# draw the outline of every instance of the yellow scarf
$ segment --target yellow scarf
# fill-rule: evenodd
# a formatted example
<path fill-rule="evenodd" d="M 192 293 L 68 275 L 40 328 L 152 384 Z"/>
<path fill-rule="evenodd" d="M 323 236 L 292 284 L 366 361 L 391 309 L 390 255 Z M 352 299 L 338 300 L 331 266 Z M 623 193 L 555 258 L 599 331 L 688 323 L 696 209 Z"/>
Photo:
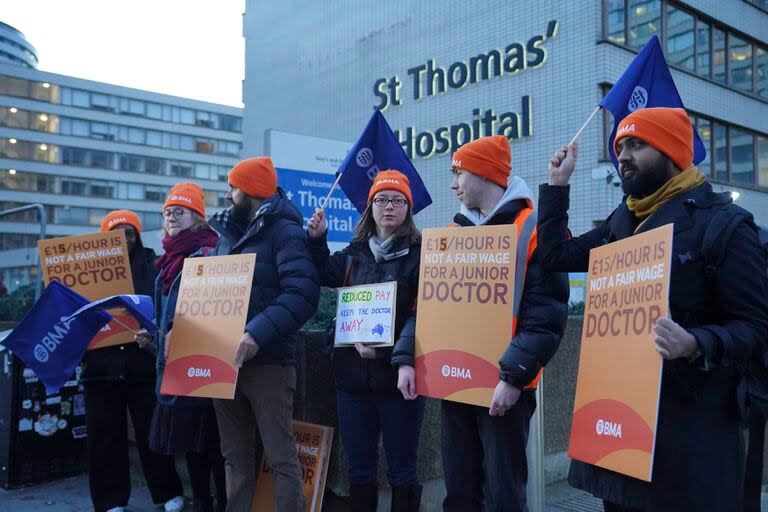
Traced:
<path fill-rule="evenodd" d="M 629 210 L 633 212 L 636 217 L 644 220 L 636 227 L 635 232 L 665 203 L 674 196 L 688 191 L 705 182 L 706 180 L 705 176 L 699 171 L 697 167 L 692 165 L 673 178 L 669 180 L 651 195 L 642 198 L 628 197 L 626 203 Z"/>

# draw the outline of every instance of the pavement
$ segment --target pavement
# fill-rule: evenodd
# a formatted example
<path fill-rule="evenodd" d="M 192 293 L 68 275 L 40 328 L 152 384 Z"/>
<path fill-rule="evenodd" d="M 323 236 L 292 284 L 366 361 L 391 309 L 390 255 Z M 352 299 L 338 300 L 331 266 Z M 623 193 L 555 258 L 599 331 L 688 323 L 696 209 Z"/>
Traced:
<path fill-rule="evenodd" d="M 0 512 L 86 512 L 92 510 L 87 475 L 83 474 L 68 478 L 11 490 L 0 489 Z M 585 493 L 572 488 L 565 482 L 557 482 L 547 486 L 545 492 L 546 500 L 545 512 L 602 512 L 602 505 L 600 501 Z M 152 504 L 148 490 L 134 462 L 131 475 L 132 483 L 132 492 L 127 512 L 161 512 L 163 508 Z M 444 491 L 441 480 L 435 480 L 425 484 L 422 506 L 422 512 L 438 512 Z M 349 509 L 344 500 L 327 493 L 322 512 L 347 512 Z M 379 501 L 379 512 L 389 512 L 389 496 L 387 491 L 383 489 Z M 190 488 L 185 466 L 182 460 L 178 460 L 177 465 L 186 489 Z M 768 494 L 764 489 L 761 509 L 768 512 Z M 189 499 L 186 511 L 194 510 Z M 135 462 L 135 453 L 131 461 Z"/>

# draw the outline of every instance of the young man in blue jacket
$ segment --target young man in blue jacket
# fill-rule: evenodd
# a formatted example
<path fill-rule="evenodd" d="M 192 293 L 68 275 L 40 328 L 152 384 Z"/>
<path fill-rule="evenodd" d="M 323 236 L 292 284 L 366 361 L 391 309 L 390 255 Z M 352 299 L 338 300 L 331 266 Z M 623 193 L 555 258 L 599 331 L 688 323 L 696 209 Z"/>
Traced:
<path fill-rule="evenodd" d="M 278 186 L 272 160 L 263 156 L 240 161 L 231 171 L 228 178 L 230 188 L 226 197 L 231 206 L 210 219 L 209 225 L 221 235 L 213 255 L 256 253 L 256 260 L 246 325 L 234 361 L 240 368 L 234 400 L 214 400 L 221 437 L 222 453 L 226 459 L 228 512 L 250 511 L 256 483 L 255 436 L 257 429 L 275 478 L 275 511 L 303 512 L 305 508 L 304 492 L 292 429 L 293 396 L 296 384 L 294 335 L 316 310 L 319 298 L 318 276 L 308 248 L 301 213 Z"/>

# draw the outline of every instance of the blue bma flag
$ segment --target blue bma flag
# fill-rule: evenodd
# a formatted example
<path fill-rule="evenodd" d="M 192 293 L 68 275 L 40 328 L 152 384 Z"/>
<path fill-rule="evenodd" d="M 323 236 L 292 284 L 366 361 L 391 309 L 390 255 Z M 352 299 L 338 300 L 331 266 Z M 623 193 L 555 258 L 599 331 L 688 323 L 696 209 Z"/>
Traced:
<path fill-rule="evenodd" d="M 638 109 L 649 107 L 662 107 L 685 108 L 682 102 L 663 54 L 658 37 L 654 35 L 649 40 L 616 83 L 598 105 L 612 112 L 615 121 L 609 140 L 609 152 L 614 164 L 618 169 L 618 163 L 613 151 L 613 142 L 615 138 L 617 127 L 623 118 Z M 697 164 L 703 161 L 707 154 L 705 147 L 694 127 L 694 152 L 693 163 Z"/>
<path fill-rule="evenodd" d="M 58 391 L 71 377 L 93 338 L 113 317 L 107 313 L 94 308 L 75 317 L 71 316 L 82 307 L 88 304 L 88 300 L 57 281 L 51 281 L 34 305 L 17 326 L 2 343 L 24 362 L 26 366 L 32 370 L 45 386 L 47 393 L 52 394 Z"/>
<path fill-rule="evenodd" d="M 413 214 L 417 213 L 432 203 L 432 199 L 418 173 L 389 126 L 381 112 L 377 108 L 372 115 L 360 137 L 347 154 L 338 171 L 341 175 L 339 185 L 360 213 L 366 210 L 369 191 L 377 172 L 390 169 L 399 171 L 408 177 L 414 205 Z"/>
<path fill-rule="evenodd" d="M 147 330 L 150 334 L 154 334 L 158 329 L 153 320 L 154 314 L 154 303 L 151 297 L 144 295 L 123 294 L 113 296 L 86 304 L 70 315 L 66 320 L 68 321 L 73 318 L 90 312 L 94 310 L 101 310 L 103 311 L 114 308 L 122 308 L 136 320 L 143 329 Z"/>

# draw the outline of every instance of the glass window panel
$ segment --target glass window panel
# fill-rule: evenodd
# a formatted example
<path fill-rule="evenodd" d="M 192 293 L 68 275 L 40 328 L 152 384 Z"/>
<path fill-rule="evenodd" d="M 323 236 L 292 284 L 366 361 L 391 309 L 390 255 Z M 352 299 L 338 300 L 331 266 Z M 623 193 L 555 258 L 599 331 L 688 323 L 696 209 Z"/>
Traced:
<path fill-rule="evenodd" d="M 62 151 L 62 163 L 66 165 L 70 165 L 79 166 L 85 165 L 86 158 L 87 154 L 86 150 L 78 148 L 71 148 L 65 147 Z"/>
<path fill-rule="evenodd" d="M 708 176 L 711 174 L 711 155 L 712 149 L 711 142 L 712 130 L 711 123 L 708 119 L 699 118 L 697 122 L 697 130 L 700 138 L 704 144 L 707 152 L 706 158 L 698 164 L 698 166 L 701 172 Z"/>
<path fill-rule="evenodd" d="M 13 77 L 5 76 L 0 75 L 0 94 L 13 96 L 28 97 L 29 95 L 29 85 L 26 80 Z"/>
<path fill-rule="evenodd" d="M 63 135 L 71 135 L 71 120 L 67 118 L 62 118 L 60 122 L 60 133 Z"/>
<path fill-rule="evenodd" d="M 74 119 L 71 126 L 71 135 L 77 136 L 88 137 L 90 134 L 90 122 L 82 120 Z"/>
<path fill-rule="evenodd" d="M 146 133 L 146 144 L 154 146 L 162 146 L 163 137 L 161 132 L 149 130 Z"/>
<path fill-rule="evenodd" d="M 201 126 L 208 127 L 212 127 L 213 125 L 211 118 L 211 116 L 208 112 L 198 111 L 196 114 L 196 122 L 195 120 L 196 125 Z"/>
<path fill-rule="evenodd" d="M 144 130 L 139 128 L 128 128 L 128 142 L 136 144 L 144 144 L 145 139 L 144 134 Z"/>
<path fill-rule="evenodd" d="M 93 181 L 90 185 L 90 195 L 95 197 L 106 198 L 113 198 L 115 194 L 115 188 L 113 183 L 109 182 L 97 181 Z"/>
<path fill-rule="evenodd" d="M 120 169 L 122 170 L 134 172 L 143 172 L 144 168 L 144 159 L 141 157 L 130 155 L 120 155 Z"/>
<path fill-rule="evenodd" d="M 729 41 L 729 61 L 730 85 L 745 91 L 751 92 L 753 88 L 752 81 L 752 44 L 739 38 L 734 36 L 730 36 Z"/>
<path fill-rule="evenodd" d="M 165 174 L 165 160 L 157 158 L 145 158 L 145 172 L 152 174 Z"/>
<path fill-rule="evenodd" d="M 765 47 L 756 46 L 756 54 L 755 58 L 756 64 L 755 89 L 756 94 L 765 98 L 768 98 L 768 51 Z"/>
<path fill-rule="evenodd" d="M 661 10 L 661 4 L 660 0 L 630 0 L 629 7 L 629 47 L 640 49 L 647 42 L 651 35 L 659 33 L 660 28 Z"/>
<path fill-rule="evenodd" d="M 128 199 L 132 199 L 137 200 L 143 199 L 144 195 L 144 185 L 132 183 L 128 185 Z"/>
<path fill-rule="evenodd" d="M 30 97 L 39 100 L 57 103 L 60 101 L 59 86 L 45 82 L 31 82 L 30 89 Z"/>
<path fill-rule="evenodd" d="M 179 136 L 179 149 L 190 151 L 193 151 L 195 148 L 195 138 L 188 136 Z"/>
<path fill-rule="evenodd" d="M 83 180 L 63 179 L 61 185 L 63 194 L 74 195 L 85 195 L 87 185 L 87 181 Z"/>
<path fill-rule="evenodd" d="M 163 201 L 166 199 L 167 189 L 168 188 L 156 186 L 149 186 L 149 185 L 145 187 L 145 195 L 144 199 L 150 201 Z"/>
<path fill-rule="evenodd" d="M 757 152 L 758 174 L 758 185 L 764 187 L 768 187 L 768 136 L 759 136 L 757 138 Z"/>
<path fill-rule="evenodd" d="M 725 63 L 726 59 L 725 48 L 725 34 L 723 31 L 713 27 L 712 32 L 713 44 L 712 42 L 713 52 L 712 64 L 713 72 L 713 78 L 720 83 L 725 83 L 726 79 L 725 70 Z"/>
<path fill-rule="evenodd" d="M 241 119 L 237 117 L 233 116 L 225 115 L 219 115 L 219 128 L 223 130 L 238 132 L 242 131 L 241 130 Z M 623 20 L 622 22 L 622 29 L 621 44 L 625 43 L 624 42 L 623 29 Z M 623 0 L 621 0 L 622 6 L 623 4 Z"/>
<path fill-rule="evenodd" d="M 754 159 L 753 134 L 747 131 L 731 127 L 730 132 L 731 158 L 731 181 L 736 183 L 753 184 L 755 175 L 754 168 Z"/>
<path fill-rule="evenodd" d="M 92 226 L 99 226 L 104 218 L 107 214 L 109 210 L 103 209 L 89 209 L 89 217 L 88 224 Z"/>
<path fill-rule="evenodd" d="M 90 98 L 89 93 L 84 91 L 73 89 L 72 92 L 72 105 L 78 107 L 86 108 L 90 107 Z"/>
<path fill-rule="evenodd" d="M 91 167 L 93 167 L 109 169 L 113 167 L 113 154 L 108 152 L 98 151 L 92 150 L 90 163 Z"/>
<path fill-rule="evenodd" d="M 193 110 L 180 108 L 179 110 L 180 114 L 180 122 L 184 124 L 195 124 L 195 114 Z"/>
<path fill-rule="evenodd" d="M 112 111 L 113 109 L 110 103 L 110 97 L 104 94 L 92 93 L 91 96 L 91 107 L 98 110 Z"/>
<path fill-rule="evenodd" d="M 727 181 L 727 161 L 728 157 L 727 144 L 727 128 L 723 124 L 715 123 L 714 133 L 715 153 L 714 157 L 715 171 L 715 179 L 722 181 Z"/>
<path fill-rule="evenodd" d="M 28 112 L 12 107 L 0 107 L 0 125 L 9 127 L 26 129 L 29 125 L 29 116 Z"/>
<path fill-rule="evenodd" d="M 194 169 L 192 164 L 187 162 L 172 162 L 171 167 L 171 175 L 175 176 L 184 177 L 193 177 L 194 173 Z"/>
<path fill-rule="evenodd" d="M 211 170 L 212 166 L 208 164 L 204 164 L 196 163 L 195 166 L 195 177 L 202 179 L 210 179 L 211 175 Z"/>
<path fill-rule="evenodd" d="M 143 116 L 145 113 L 145 106 L 144 102 L 136 100 L 129 100 L 128 105 L 128 113 L 134 115 L 138 115 Z"/>
<path fill-rule="evenodd" d="M 64 105 L 71 105 L 72 103 L 72 90 L 68 88 L 61 88 L 61 103 Z"/>
<path fill-rule="evenodd" d="M 694 70 L 694 20 L 693 16 L 679 9 L 669 6 L 667 13 L 667 32 L 666 57 L 669 64 L 674 64 L 689 70 Z"/>
<path fill-rule="evenodd" d="M 162 105 L 154 103 L 147 103 L 147 117 L 154 119 L 162 119 L 162 115 L 163 111 Z"/>
<path fill-rule="evenodd" d="M 115 140 L 117 130 L 115 126 L 104 123 L 91 122 L 91 137 L 104 140 Z"/>
<path fill-rule="evenodd" d="M 59 224 L 87 225 L 89 221 L 88 210 L 87 208 L 65 206 L 61 207 L 55 207 L 55 222 Z"/>
<path fill-rule="evenodd" d="M 214 141 L 202 139 L 198 139 L 195 143 L 195 151 L 201 153 L 214 153 L 216 145 Z"/>

